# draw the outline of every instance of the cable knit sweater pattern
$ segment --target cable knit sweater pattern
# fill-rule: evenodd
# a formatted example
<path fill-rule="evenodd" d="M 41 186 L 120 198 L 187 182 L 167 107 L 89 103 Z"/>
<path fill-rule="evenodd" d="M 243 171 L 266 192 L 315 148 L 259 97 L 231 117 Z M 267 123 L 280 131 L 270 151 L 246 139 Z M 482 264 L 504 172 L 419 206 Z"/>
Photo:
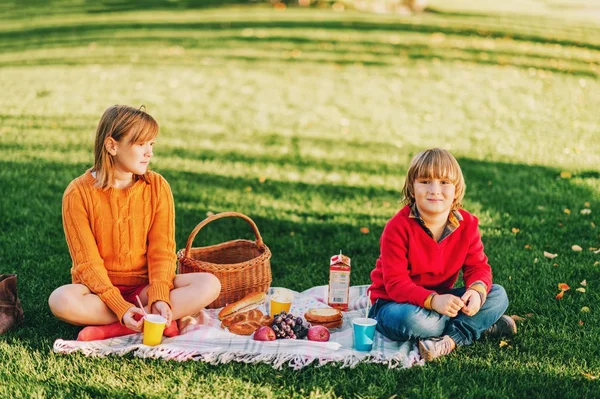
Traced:
<path fill-rule="evenodd" d="M 116 285 L 136 285 L 149 284 L 148 299 L 150 305 L 159 299 L 171 305 L 169 297 L 175 275 L 176 258 L 174 201 L 170 187 L 165 179 L 157 173 L 149 172 L 149 184 L 140 179 L 127 189 L 110 188 L 105 191 L 94 187 L 95 179 L 89 169 L 85 174 L 72 181 L 64 192 L 62 208 L 63 225 L 71 257 L 73 261 L 71 271 L 73 283 L 82 283 L 100 297 L 122 322 L 123 314 L 132 306 L 137 306 L 124 300 Z"/>
<path fill-rule="evenodd" d="M 466 287 L 479 280 L 485 284 L 489 294 L 492 284 L 492 273 L 479 232 L 478 219 L 467 211 L 460 210 L 463 219 L 457 229 L 439 243 L 429 236 L 414 218 L 409 218 L 410 207 L 405 205 L 387 224 L 380 239 L 381 253 L 371 274 L 372 284 L 369 288 L 373 302 L 379 298 L 400 303 L 410 303 L 423 308 L 426 298 L 432 293 L 445 293 L 452 288 L 461 270 Z"/>

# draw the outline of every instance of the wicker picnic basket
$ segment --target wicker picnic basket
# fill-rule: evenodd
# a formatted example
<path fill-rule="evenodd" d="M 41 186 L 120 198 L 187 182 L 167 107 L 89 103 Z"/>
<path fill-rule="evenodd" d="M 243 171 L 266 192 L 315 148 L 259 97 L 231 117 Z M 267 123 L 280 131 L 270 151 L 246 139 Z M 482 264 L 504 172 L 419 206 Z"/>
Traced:
<path fill-rule="evenodd" d="M 266 292 L 270 286 L 272 279 L 270 261 L 271 253 L 268 247 L 264 244 L 256 224 L 246 215 L 235 212 L 223 212 L 209 217 L 199 223 L 189 236 L 185 248 L 178 251 L 178 273 L 208 272 L 215 275 L 221 281 L 221 292 L 218 298 L 207 307 L 209 308 L 219 308 L 243 298 L 246 294 L 259 291 Z M 257 241 L 238 239 L 210 246 L 192 248 L 192 242 L 199 231 L 209 223 L 225 217 L 240 217 L 251 225 Z"/>

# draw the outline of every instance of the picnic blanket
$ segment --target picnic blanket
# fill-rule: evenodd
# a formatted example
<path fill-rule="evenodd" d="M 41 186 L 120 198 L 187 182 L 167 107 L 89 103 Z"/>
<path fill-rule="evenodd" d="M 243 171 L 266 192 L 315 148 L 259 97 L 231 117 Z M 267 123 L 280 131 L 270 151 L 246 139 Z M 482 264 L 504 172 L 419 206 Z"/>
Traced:
<path fill-rule="evenodd" d="M 330 342 L 317 342 L 306 340 L 294 340 L 256 341 L 250 336 L 235 335 L 221 328 L 218 316 L 219 309 L 206 309 L 188 322 L 181 330 L 180 335 L 172 338 L 164 338 L 160 345 L 152 347 L 143 345 L 141 333 L 103 340 L 84 342 L 59 339 L 54 342 L 54 352 L 64 354 L 80 352 L 88 356 L 122 355 L 132 352 L 134 356 L 142 358 L 156 358 L 179 361 L 194 360 L 217 364 L 233 361 L 249 363 L 265 362 L 280 370 L 285 365 L 297 370 L 310 364 L 323 365 L 329 363 L 337 363 L 341 367 L 354 367 L 362 362 L 386 364 L 389 368 L 402 367 L 410 367 L 416 364 L 423 364 L 416 345 L 413 341 L 400 342 L 390 341 L 376 331 L 372 352 L 361 352 L 353 349 L 353 330 L 351 320 L 357 317 L 364 317 L 368 299 L 366 295 L 367 285 L 350 287 L 349 311 L 343 313 L 343 323 L 341 327 L 331 330 Z M 317 286 L 302 292 L 291 291 L 294 297 L 290 313 L 301 317 L 309 308 L 327 307 L 327 286 Z M 266 314 L 268 304 L 263 304 L 258 308 Z M 272 294 L 277 288 L 272 287 L 268 294 Z"/>

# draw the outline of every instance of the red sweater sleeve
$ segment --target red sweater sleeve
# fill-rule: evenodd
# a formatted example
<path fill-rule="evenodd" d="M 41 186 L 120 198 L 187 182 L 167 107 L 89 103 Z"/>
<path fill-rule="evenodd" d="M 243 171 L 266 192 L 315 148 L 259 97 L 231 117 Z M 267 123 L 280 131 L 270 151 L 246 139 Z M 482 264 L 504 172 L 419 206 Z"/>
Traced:
<path fill-rule="evenodd" d="M 484 247 L 481 238 L 478 226 L 478 219 L 474 216 L 470 216 L 474 219 L 469 227 L 471 230 L 468 236 L 470 237 L 468 250 L 463 267 L 463 278 L 466 288 L 476 281 L 481 281 L 486 285 L 488 293 L 490 292 L 492 284 L 492 273 L 490 265 L 488 263 L 488 259 L 484 252 Z"/>
<path fill-rule="evenodd" d="M 383 281 L 387 293 L 393 301 L 400 303 L 410 303 L 417 306 L 423 307 L 425 300 L 430 294 L 435 292 L 418 285 L 410 278 L 408 266 L 408 231 L 400 229 L 393 221 L 385 227 L 381 240 L 381 253 L 380 258 Z"/>
<path fill-rule="evenodd" d="M 176 264 L 175 221 L 174 201 L 170 187 L 164 178 L 158 177 L 157 181 L 158 201 L 154 216 L 153 222 L 148 234 L 148 254 L 147 252 L 149 285 L 148 296 L 148 303 L 150 306 L 155 302 L 160 300 L 168 303 L 171 307 L 170 296 L 170 292 L 173 288 L 173 282 L 175 275 Z"/>

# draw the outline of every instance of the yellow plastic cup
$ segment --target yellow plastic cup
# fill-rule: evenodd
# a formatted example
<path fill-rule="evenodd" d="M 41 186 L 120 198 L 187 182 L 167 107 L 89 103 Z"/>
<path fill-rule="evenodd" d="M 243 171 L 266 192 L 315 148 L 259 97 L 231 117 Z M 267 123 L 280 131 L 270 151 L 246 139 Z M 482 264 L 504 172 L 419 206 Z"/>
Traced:
<path fill-rule="evenodd" d="M 154 346 L 159 345 L 161 342 L 164 330 L 166 325 L 167 319 L 159 315 L 153 314 L 147 314 L 144 318 L 143 341 L 143 345 Z"/>
<path fill-rule="evenodd" d="M 271 317 L 273 317 L 278 314 L 282 311 L 285 311 L 289 313 L 291 306 L 292 302 L 290 301 L 280 301 L 279 302 L 278 297 L 271 297 L 270 300 L 270 313 Z"/>

